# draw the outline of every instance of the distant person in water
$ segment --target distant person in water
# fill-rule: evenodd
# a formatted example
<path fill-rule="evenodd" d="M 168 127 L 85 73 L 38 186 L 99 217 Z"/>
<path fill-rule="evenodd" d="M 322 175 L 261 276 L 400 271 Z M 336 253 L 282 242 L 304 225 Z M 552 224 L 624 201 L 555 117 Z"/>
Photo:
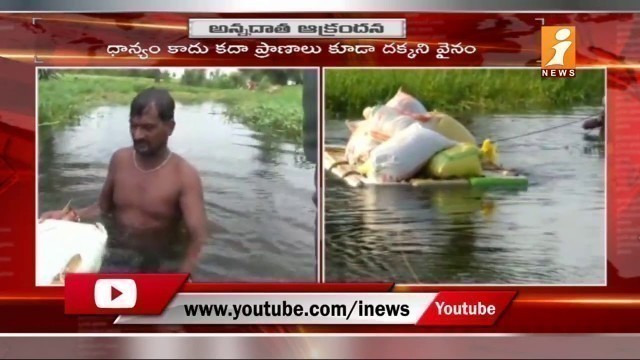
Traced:
<path fill-rule="evenodd" d="M 606 100 L 604 97 L 602 101 L 603 108 L 598 116 L 584 121 L 582 127 L 586 130 L 590 130 L 600 128 L 600 136 L 604 138 L 605 128 L 606 128 L 605 123 L 605 112 Z"/>
<path fill-rule="evenodd" d="M 168 140 L 175 128 L 174 110 L 176 104 L 167 90 L 151 88 L 139 93 L 132 101 L 130 107 L 129 124 L 133 145 L 115 151 L 110 160 L 107 177 L 97 202 L 85 208 L 74 210 L 68 208 L 44 213 L 40 219 L 63 219 L 79 221 L 94 221 L 101 217 L 112 220 L 115 230 L 110 232 L 108 247 L 101 272 L 161 272 L 166 271 L 191 273 L 197 263 L 201 249 L 208 236 L 207 221 L 204 205 L 202 183 L 198 172 L 191 164 L 168 148 Z M 181 253 L 171 266 L 164 262 L 164 256 L 176 247 L 181 248 Z M 188 242 L 180 243 L 184 228 L 187 232 Z"/>
<path fill-rule="evenodd" d="M 604 125 L 604 109 L 598 116 L 585 121 L 583 124 L 583 129 L 588 130 L 599 128 L 602 128 Z"/>

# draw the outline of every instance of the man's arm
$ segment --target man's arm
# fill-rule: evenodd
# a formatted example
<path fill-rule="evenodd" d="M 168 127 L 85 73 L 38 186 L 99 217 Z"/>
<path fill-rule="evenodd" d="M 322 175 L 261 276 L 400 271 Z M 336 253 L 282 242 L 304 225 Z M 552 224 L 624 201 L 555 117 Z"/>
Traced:
<path fill-rule="evenodd" d="M 180 205 L 186 226 L 189 233 L 191 242 L 187 251 L 186 257 L 180 272 L 191 273 L 199 259 L 200 251 L 208 236 L 207 219 L 204 205 L 203 190 L 201 180 L 197 171 L 188 165 L 183 173 L 183 187 L 180 199 Z"/>

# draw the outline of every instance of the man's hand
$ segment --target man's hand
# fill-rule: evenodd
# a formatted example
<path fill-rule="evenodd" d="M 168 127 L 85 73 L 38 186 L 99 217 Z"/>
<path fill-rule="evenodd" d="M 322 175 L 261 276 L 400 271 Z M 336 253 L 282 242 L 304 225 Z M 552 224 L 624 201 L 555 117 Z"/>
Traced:
<path fill-rule="evenodd" d="M 55 210 L 53 211 L 49 211 L 42 214 L 39 219 L 39 223 L 49 219 L 60 220 L 66 215 L 64 211 L 62 210 Z"/>
<path fill-rule="evenodd" d="M 52 211 L 49 211 L 42 214 L 39 220 L 41 224 L 43 221 L 51 219 L 58 220 L 79 221 L 79 218 L 75 211 L 71 210 L 72 211 L 60 210 L 56 210 Z"/>

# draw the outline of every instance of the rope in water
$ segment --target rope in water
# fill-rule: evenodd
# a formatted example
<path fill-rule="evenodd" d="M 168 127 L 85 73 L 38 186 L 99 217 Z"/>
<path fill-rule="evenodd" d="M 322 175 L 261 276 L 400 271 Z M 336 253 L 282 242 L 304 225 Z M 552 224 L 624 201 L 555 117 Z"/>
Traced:
<path fill-rule="evenodd" d="M 530 132 L 510 137 L 502 138 L 492 141 L 494 143 L 507 141 L 510 140 L 516 139 L 535 134 L 544 132 L 552 130 L 577 123 L 585 121 L 585 120 L 593 118 L 594 115 L 590 115 L 589 117 L 580 118 L 579 120 L 572 121 L 559 125 L 543 129 Z"/>

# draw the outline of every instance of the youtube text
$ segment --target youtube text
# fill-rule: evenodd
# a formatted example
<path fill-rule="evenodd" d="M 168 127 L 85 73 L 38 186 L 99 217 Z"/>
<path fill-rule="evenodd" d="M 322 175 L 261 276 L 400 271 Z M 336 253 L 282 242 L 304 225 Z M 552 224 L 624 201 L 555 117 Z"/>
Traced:
<path fill-rule="evenodd" d="M 186 316 L 229 317 L 236 321 L 239 317 L 288 317 L 292 316 L 299 317 L 339 317 L 349 320 L 355 312 L 357 317 L 368 317 L 401 316 L 406 317 L 410 315 L 410 308 L 408 304 L 375 304 L 367 303 L 361 300 L 355 300 L 350 307 L 345 304 L 314 304 L 307 307 L 301 304 L 293 304 L 286 301 L 271 303 L 268 300 L 261 304 L 235 304 L 231 305 L 225 304 L 187 304 L 183 305 Z"/>

